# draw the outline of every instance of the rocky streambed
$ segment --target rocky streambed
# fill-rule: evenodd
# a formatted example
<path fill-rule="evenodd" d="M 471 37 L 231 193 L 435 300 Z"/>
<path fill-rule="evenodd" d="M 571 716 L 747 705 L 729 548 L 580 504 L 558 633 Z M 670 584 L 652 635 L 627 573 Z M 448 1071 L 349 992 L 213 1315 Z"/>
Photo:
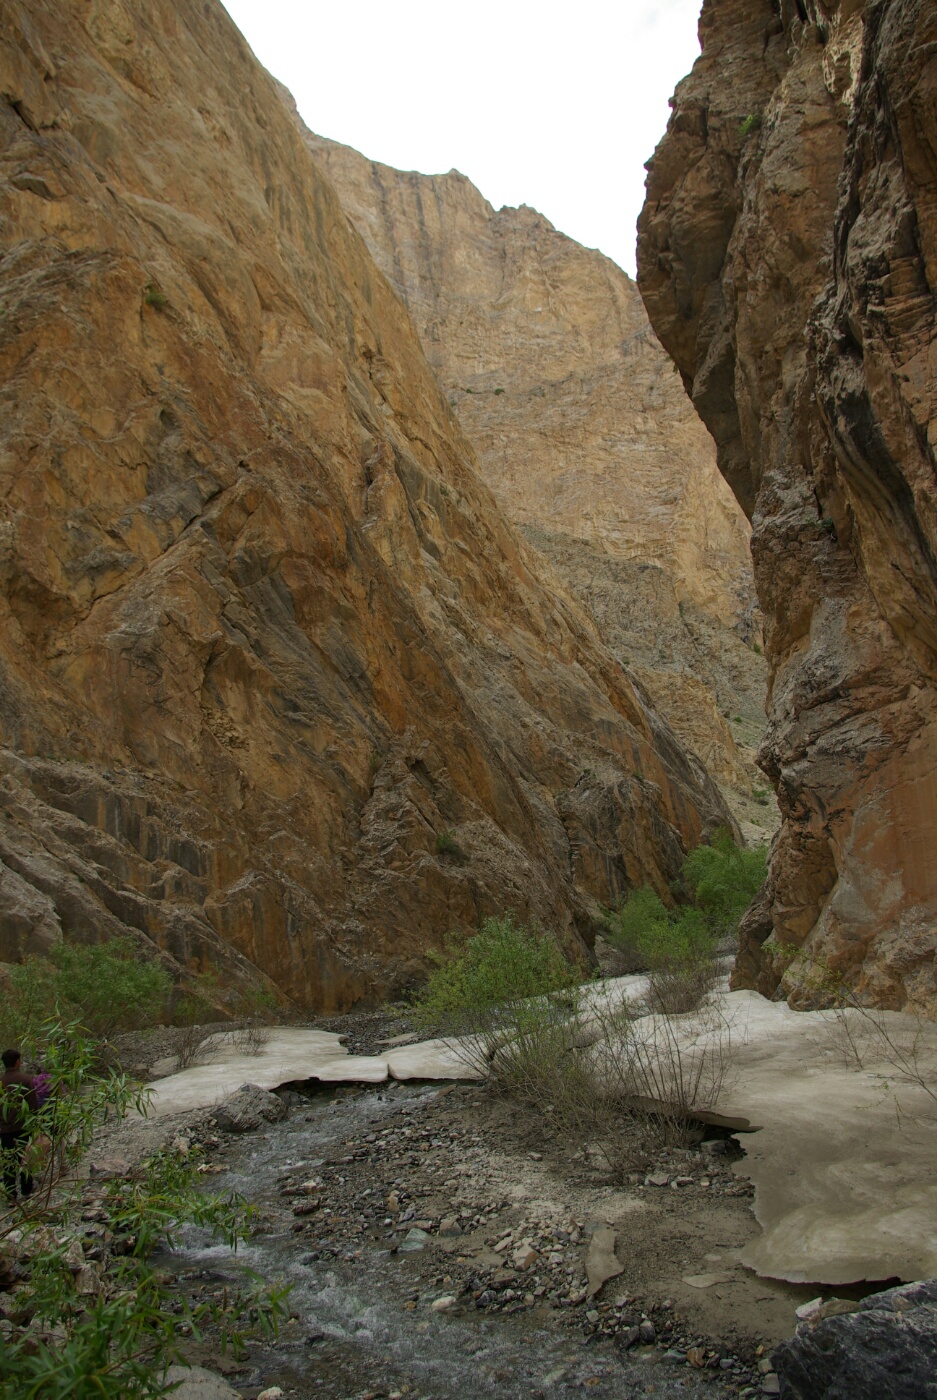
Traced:
<path fill-rule="evenodd" d="M 268 1281 L 290 1284 L 290 1318 L 273 1344 L 255 1344 L 242 1360 L 218 1354 L 208 1337 L 187 1346 L 190 1359 L 226 1372 L 237 1393 L 249 1400 L 273 1384 L 296 1396 L 361 1397 L 561 1396 L 586 1389 L 598 1396 L 762 1395 L 777 1392 L 767 1356 L 777 1340 L 793 1331 L 795 1307 L 816 1291 L 767 1282 L 738 1267 L 733 1258 L 756 1229 L 748 1187 L 730 1170 L 735 1141 L 716 1138 L 694 1150 L 666 1152 L 620 1185 L 591 1145 L 564 1141 L 546 1115 L 527 1114 L 479 1085 L 393 1084 L 377 1088 L 289 1089 L 262 1098 L 275 1122 L 253 1112 L 193 1114 L 175 1120 L 122 1125 L 109 1150 L 122 1153 L 166 1137 L 184 1151 L 202 1147 L 212 1187 L 237 1190 L 256 1210 L 250 1242 L 236 1256 L 189 1229 L 158 1262 L 179 1289 L 200 1299 L 223 1295 L 246 1267 Z"/>

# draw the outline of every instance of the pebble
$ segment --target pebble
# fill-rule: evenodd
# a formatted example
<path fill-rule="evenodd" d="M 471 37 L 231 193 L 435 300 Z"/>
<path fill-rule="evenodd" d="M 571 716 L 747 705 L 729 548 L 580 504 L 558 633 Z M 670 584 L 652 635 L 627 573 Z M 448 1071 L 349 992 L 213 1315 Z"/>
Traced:
<path fill-rule="evenodd" d="M 283 1400 L 285 1393 L 281 1387 L 274 1386 L 265 1389 L 258 1394 L 257 1400 Z"/>
<path fill-rule="evenodd" d="M 433 1312 L 443 1312 L 447 1311 L 456 1305 L 457 1300 L 455 1296 L 451 1295 L 443 1295 L 435 1300 L 431 1305 Z"/>
<path fill-rule="evenodd" d="M 645 1319 L 639 1325 L 639 1336 L 642 1343 L 646 1345 L 653 1344 L 656 1339 L 656 1330 L 653 1323 L 649 1320 Z"/>
<path fill-rule="evenodd" d="M 772 1396 L 781 1394 L 779 1377 L 774 1373 L 770 1373 L 763 1378 L 761 1387 L 763 1395 Z"/>
<path fill-rule="evenodd" d="M 657 1187 L 664 1187 L 668 1186 L 670 1179 L 669 1173 L 657 1172 L 648 1175 L 645 1179 L 645 1185 L 649 1185 Z"/>

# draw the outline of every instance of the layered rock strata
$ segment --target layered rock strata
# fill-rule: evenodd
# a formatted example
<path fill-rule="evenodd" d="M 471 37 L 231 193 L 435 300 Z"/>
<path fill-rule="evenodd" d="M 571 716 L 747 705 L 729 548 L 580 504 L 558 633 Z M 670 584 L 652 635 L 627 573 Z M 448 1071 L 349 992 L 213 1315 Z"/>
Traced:
<path fill-rule="evenodd" d="M 559 233 L 542 215 L 527 207 L 494 209 L 473 184 L 457 171 L 434 176 L 396 170 L 306 130 L 284 92 L 309 148 L 328 173 L 348 214 L 383 272 L 406 303 L 428 357 L 477 454 L 482 473 L 504 509 L 594 616 L 605 643 L 631 668 L 681 738 L 724 786 L 750 795 L 755 774 L 752 752 L 741 752 L 763 729 L 765 668 L 758 650 L 762 628 L 755 608 L 747 521 L 717 469 L 713 444 L 653 332 L 633 281 L 609 259 Z"/>
<path fill-rule="evenodd" d="M 720 467 L 752 519 L 756 584 L 765 615 L 770 674 L 769 725 L 761 756 L 776 785 L 784 823 L 773 854 L 766 898 L 747 921 L 737 980 L 803 1004 L 836 996 L 844 985 L 869 1003 L 937 1009 L 937 871 L 932 839 L 937 815 L 937 470 L 937 153 L 937 11 L 924 0 L 705 0 L 700 21 L 702 56 L 676 92 L 672 119 L 650 166 L 638 248 L 640 286 L 651 320 L 717 443 Z"/>
<path fill-rule="evenodd" d="M 391 990 L 421 970 L 427 946 L 504 908 L 588 942 L 597 908 L 641 880 L 665 890 L 687 847 L 727 814 L 714 785 L 636 690 L 575 603 L 538 573 L 534 557 L 497 508 L 406 314 L 301 141 L 270 80 L 215 0 L 11 1 L 2 10 L 0 133 L 3 233 L 0 267 L 0 901 L 0 960 L 16 959 L 62 936 L 88 940 L 127 930 L 182 968 L 219 967 L 229 982 L 266 973 L 288 996 L 326 1009 Z"/>

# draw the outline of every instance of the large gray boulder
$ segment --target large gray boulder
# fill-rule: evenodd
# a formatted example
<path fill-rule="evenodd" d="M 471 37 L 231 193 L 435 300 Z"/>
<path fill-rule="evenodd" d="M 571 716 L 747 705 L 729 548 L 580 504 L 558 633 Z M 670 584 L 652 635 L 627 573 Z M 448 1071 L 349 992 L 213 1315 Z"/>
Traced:
<path fill-rule="evenodd" d="M 937 1400 L 937 1279 L 905 1285 L 863 1298 L 853 1313 L 800 1323 L 794 1337 L 781 1343 L 773 1354 L 773 1362 L 780 1379 L 780 1395 L 787 1400 Z"/>
<path fill-rule="evenodd" d="M 279 1121 L 287 1116 L 288 1108 L 276 1094 L 251 1084 L 244 1084 L 212 1113 L 218 1127 L 227 1132 L 248 1132 L 257 1130 L 265 1123 Z"/>

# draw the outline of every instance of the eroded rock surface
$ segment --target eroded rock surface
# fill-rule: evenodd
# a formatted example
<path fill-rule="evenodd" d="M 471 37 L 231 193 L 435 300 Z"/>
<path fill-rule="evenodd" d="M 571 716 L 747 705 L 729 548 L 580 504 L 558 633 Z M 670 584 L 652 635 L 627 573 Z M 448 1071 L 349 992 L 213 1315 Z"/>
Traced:
<path fill-rule="evenodd" d="M 761 620 L 754 601 L 747 522 L 716 468 L 714 447 L 652 331 L 635 285 L 612 261 L 560 233 L 530 207 L 495 209 L 458 171 L 432 176 L 399 171 L 309 132 L 292 110 L 309 148 L 329 174 L 349 216 L 413 318 L 424 349 L 477 454 L 482 474 L 507 513 L 594 617 L 606 645 L 639 676 L 653 702 L 721 784 L 749 795 L 762 781 L 747 750 L 764 729 L 765 664 L 760 654 Z"/>
<path fill-rule="evenodd" d="M 935 127 L 937 12 L 926 1 L 705 0 L 700 24 L 703 55 L 678 89 L 669 128 L 653 159 L 639 229 L 639 284 L 652 322 L 717 442 L 720 467 L 752 519 L 756 583 L 765 616 L 770 673 L 769 725 L 761 756 L 776 785 L 783 818 L 762 916 L 747 920 L 738 982 L 787 995 L 797 1007 L 834 996 L 843 983 L 868 1002 L 936 1008 L 937 868 L 932 849 L 937 807 L 937 564 L 935 441 L 937 241 Z"/>
<path fill-rule="evenodd" d="M 61 935 L 85 940 L 127 930 L 181 967 L 220 969 L 224 987 L 266 972 L 287 995 L 326 1009 L 394 988 L 420 972 L 428 945 L 505 907 L 588 941 L 597 908 L 637 881 L 665 889 L 688 846 L 727 815 L 716 790 L 603 647 L 585 613 L 537 570 L 535 558 L 498 509 L 407 317 L 294 128 L 268 78 L 218 3 L 40 2 L 4 6 L 0 127 L 4 211 L 0 327 L 0 844 L 5 958 L 16 958 Z"/>
<path fill-rule="evenodd" d="M 795 1337 L 781 1343 L 772 1356 L 781 1380 L 780 1394 L 788 1400 L 902 1400 L 912 1396 L 930 1400 L 937 1396 L 937 1280 L 932 1279 L 881 1292 L 862 1299 L 849 1314 L 799 1324 Z"/>

